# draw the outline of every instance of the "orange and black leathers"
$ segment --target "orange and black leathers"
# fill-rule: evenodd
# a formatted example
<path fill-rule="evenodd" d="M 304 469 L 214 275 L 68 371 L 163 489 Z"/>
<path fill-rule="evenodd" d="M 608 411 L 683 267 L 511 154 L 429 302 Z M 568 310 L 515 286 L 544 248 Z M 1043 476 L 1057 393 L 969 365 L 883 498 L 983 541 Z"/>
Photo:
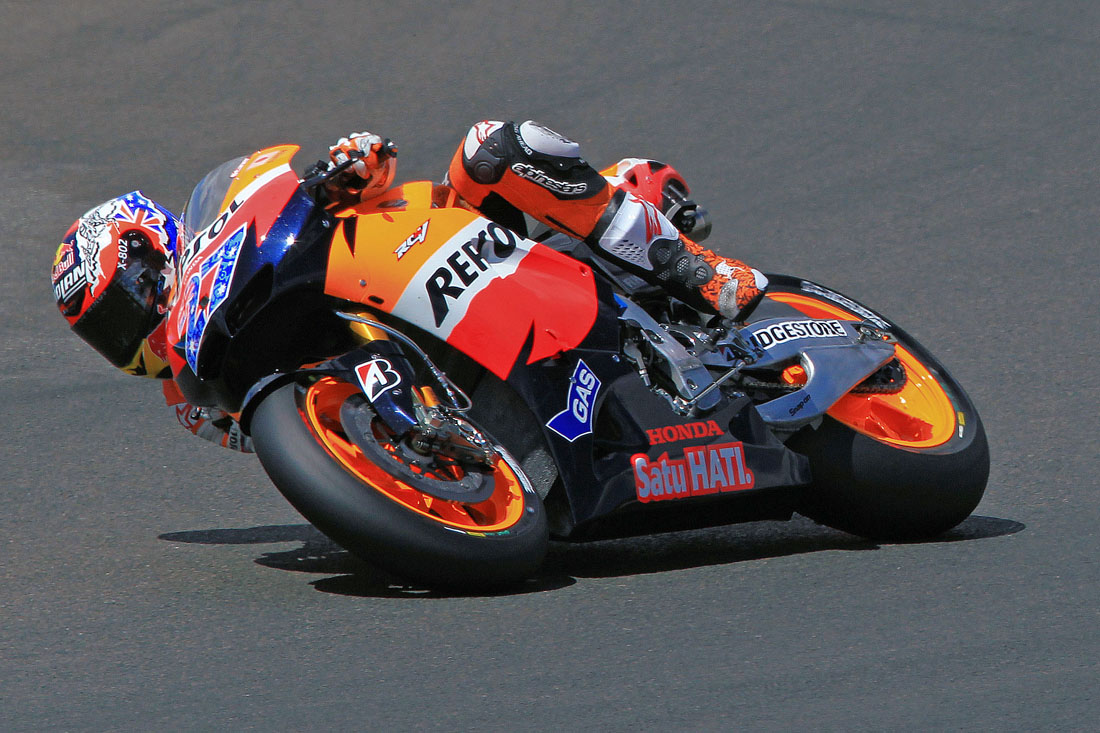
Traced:
<path fill-rule="evenodd" d="M 594 252 L 699 309 L 715 311 L 732 318 L 745 313 L 762 297 L 762 278 L 742 262 L 719 255 L 685 238 L 653 204 L 612 185 L 580 156 L 577 144 L 531 121 L 521 124 L 484 121 L 472 127 L 452 160 L 448 174 L 450 183 L 469 204 L 499 224 L 524 231 L 524 212 L 547 226 L 585 241 Z"/>

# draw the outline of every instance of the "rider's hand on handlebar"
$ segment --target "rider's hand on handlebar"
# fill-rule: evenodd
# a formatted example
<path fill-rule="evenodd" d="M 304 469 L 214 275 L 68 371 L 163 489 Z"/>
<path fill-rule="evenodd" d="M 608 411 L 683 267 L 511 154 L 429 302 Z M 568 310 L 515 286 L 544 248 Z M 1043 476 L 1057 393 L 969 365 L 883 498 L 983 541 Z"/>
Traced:
<path fill-rule="evenodd" d="M 383 141 L 381 137 L 370 132 L 364 131 L 340 139 L 335 145 L 330 147 L 329 156 L 333 167 L 346 162 L 352 157 L 362 157 L 358 161 L 351 165 L 348 170 L 360 178 L 368 180 L 372 177 L 374 171 L 381 167 L 386 159 L 396 153 L 396 148 L 388 141 Z"/>
<path fill-rule="evenodd" d="M 332 200 L 345 205 L 380 194 L 388 188 L 394 178 L 397 147 L 392 141 L 365 131 L 340 139 L 330 150 L 330 170 L 340 165 L 353 161 L 347 169 L 324 185 Z"/>

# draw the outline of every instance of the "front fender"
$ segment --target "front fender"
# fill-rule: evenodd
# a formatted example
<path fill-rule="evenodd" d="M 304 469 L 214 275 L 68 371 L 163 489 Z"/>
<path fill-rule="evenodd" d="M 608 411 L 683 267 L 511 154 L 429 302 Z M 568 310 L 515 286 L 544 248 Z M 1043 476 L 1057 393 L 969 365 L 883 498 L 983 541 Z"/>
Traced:
<path fill-rule="evenodd" d="M 329 375 L 359 386 L 374 409 L 386 424 L 399 435 L 417 424 L 411 389 L 415 383 L 415 371 L 396 343 L 379 339 L 360 348 L 325 362 L 293 371 L 276 373 L 263 377 L 250 388 L 242 402 L 239 422 L 245 434 L 250 434 L 251 420 L 256 408 L 268 395 L 288 383 Z"/>

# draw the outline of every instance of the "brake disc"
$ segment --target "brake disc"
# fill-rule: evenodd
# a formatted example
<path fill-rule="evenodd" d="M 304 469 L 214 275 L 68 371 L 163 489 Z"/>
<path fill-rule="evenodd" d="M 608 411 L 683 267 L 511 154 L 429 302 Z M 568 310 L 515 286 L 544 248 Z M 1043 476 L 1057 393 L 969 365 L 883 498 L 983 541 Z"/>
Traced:
<path fill-rule="evenodd" d="M 452 457 L 434 451 L 426 454 L 419 452 L 412 447 L 407 436 L 393 436 L 381 422 L 374 410 L 361 395 L 354 395 L 346 400 L 340 410 L 341 423 L 350 441 L 360 448 L 368 459 L 413 488 L 435 498 L 469 504 L 479 503 L 491 497 L 495 487 L 493 472 L 484 467 L 461 462 Z M 455 478 L 452 472 L 457 468 L 462 478 Z"/>

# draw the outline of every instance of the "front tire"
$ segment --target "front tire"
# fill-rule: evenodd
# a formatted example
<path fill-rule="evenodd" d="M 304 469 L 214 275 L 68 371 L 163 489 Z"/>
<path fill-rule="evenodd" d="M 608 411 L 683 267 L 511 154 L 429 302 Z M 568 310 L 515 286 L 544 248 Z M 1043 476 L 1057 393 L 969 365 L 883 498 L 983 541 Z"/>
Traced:
<path fill-rule="evenodd" d="M 493 443 L 493 466 L 486 479 L 495 483 L 491 497 L 472 503 L 444 500 L 417 489 L 408 476 L 409 464 L 399 464 L 400 454 L 387 445 L 387 432 L 378 428 L 368 435 L 349 436 L 340 419 L 340 410 L 347 401 L 360 399 L 357 388 L 330 376 L 305 385 L 287 384 L 264 398 L 252 417 L 251 433 L 260 462 L 279 490 L 306 519 L 348 551 L 397 575 L 432 586 L 481 587 L 511 583 L 530 577 L 541 563 L 547 548 L 549 533 L 542 503 L 514 459 L 482 430 L 466 420 Z M 374 440 L 382 447 L 367 459 L 355 441 Z M 463 472 L 451 462 L 446 470 Z M 390 448 L 392 465 L 388 464 L 385 449 Z M 422 481 L 441 480 L 434 473 Z"/>

